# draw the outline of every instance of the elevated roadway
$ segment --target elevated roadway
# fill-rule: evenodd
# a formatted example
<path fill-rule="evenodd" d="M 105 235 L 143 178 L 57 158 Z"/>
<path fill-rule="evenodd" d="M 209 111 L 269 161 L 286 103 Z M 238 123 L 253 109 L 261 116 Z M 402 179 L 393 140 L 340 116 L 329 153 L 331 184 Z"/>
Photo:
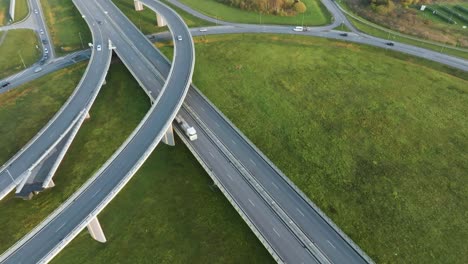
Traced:
<path fill-rule="evenodd" d="M 97 28 L 92 30 L 96 45 L 101 43 L 103 50 L 100 52 L 93 52 L 85 74 L 73 93 L 64 105 L 37 135 L 29 141 L 27 145 L 23 148 L 5 164 L 0 169 L 0 199 L 2 199 L 17 186 L 21 184 L 55 147 L 72 129 L 82 121 L 81 117 L 88 112 L 100 89 L 110 64 L 111 52 L 108 48 L 108 40 L 104 33 Z"/>
<path fill-rule="evenodd" d="M 186 142 L 194 153 L 230 200 L 248 223 L 255 225 L 270 220 L 269 224 L 256 225 L 253 229 L 262 232 L 261 236 L 266 239 L 267 247 L 278 248 L 284 247 L 286 253 L 278 255 L 281 260 L 289 260 L 293 257 L 304 256 L 303 260 L 313 262 L 343 262 L 358 263 L 370 261 L 364 256 L 360 256 L 358 248 L 347 240 L 320 211 L 275 168 L 235 127 L 195 89 L 191 89 L 184 106 L 180 114 L 195 125 L 201 136 L 196 142 Z M 302 231 L 316 246 L 324 259 L 311 258 L 306 254 L 301 254 L 287 247 L 281 237 L 290 235 L 291 239 L 301 240 L 282 222 L 282 218 L 274 213 L 270 215 L 264 210 L 258 208 L 268 208 L 268 201 L 259 193 L 259 189 L 266 190 L 267 196 L 274 200 Z M 269 29 L 274 33 L 292 33 L 290 27 L 248 26 L 240 29 L 234 26 L 212 28 L 201 35 L 222 33 L 265 32 Z M 161 59 L 155 59 L 152 54 L 149 60 L 153 65 L 157 65 L 162 76 L 168 73 Z M 333 30 L 322 35 L 334 38 L 340 38 Z M 148 94 L 153 97 L 161 90 L 156 89 L 156 93 L 153 93 L 154 89 L 146 89 Z M 100 8 L 107 11 L 113 9 L 104 2 Z M 305 34 L 315 34 L 320 35 L 324 32 L 306 32 Z M 465 65 L 463 60 L 456 66 L 461 67 Z M 244 175 L 248 173 L 255 183 L 248 182 L 252 179 Z M 261 188 L 251 186 L 257 183 Z M 142 1 L 150 5 L 152 1 Z M 292 257 L 286 252 L 294 252 Z M 258 214 L 255 210 L 259 210 L 263 213 Z M 243 200 L 238 197 L 248 197 Z M 280 229 L 282 225 L 287 228 Z M 157 80 L 160 85 L 162 80 Z M 228 183 L 234 179 L 234 183 Z M 112 17 L 117 14 L 111 13 Z M 231 145 L 228 140 L 232 139 Z M 130 68 L 135 69 L 136 65 Z"/>
<path fill-rule="evenodd" d="M 0 259 L 1 263 L 30 263 L 47 262 L 54 256 L 94 219 L 98 214 L 126 184 L 159 142 L 171 124 L 182 103 L 191 81 L 194 63 L 194 48 L 188 29 L 180 17 L 162 4 L 155 2 L 157 9 L 166 19 L 170 28 L 174 35 L 182 36 L 186 41 L 175 41 L 175 50 L 174 63 L 169 72 L 167 81 L 161 89 L 150 110 L 127 140 L 95 175 L 77 192 L 39 226 L 4 254 Z M 129 51 L 130 60 L 139 60 L 143 63 L 134 65 L 143 67 L 140 71 L 132 71 L 141 84 L 156 82 L 154 74 L 147 76 L 145 69 L 151 72 L 151 64 L 145 62 L 139 51 L 133 46 L 132 42 L 145 41 L 154 49 L 144 36 L 138 32 L 141 36 L 136 34 L 129 38 L 122 39 L 111 34 L 109 36 L 114 42 L 120 56 L 125 56 Z M 91 27 L 101 27 L 110 33 L 110 28 L 114 28 L 114 33 L 121 30 L 111 18 L 111 10 L 107 10 L 91 0 L 73 2 L 84 15 Z M 102 21 L 92 26 L 93 22 Z M 133 55 L 140 55 L 137 57 L 130 57 Z"/>

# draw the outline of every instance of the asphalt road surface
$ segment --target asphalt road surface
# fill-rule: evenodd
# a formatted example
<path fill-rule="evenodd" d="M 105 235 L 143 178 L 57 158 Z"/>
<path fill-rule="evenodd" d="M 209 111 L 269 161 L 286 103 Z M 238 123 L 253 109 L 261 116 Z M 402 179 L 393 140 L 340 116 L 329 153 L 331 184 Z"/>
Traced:
<path fill-rule="evenodd" d="M 194 62 L 194 49 L 189 32 L 181 18 L 160 3 L 155 3 L 170 25 L 171 30 L 174 34 L 184 37 L 185 41 L 176 42 L 176 54 L 170 76 L 148 114 L 124 144 L 93 178 L 85 184 L 79 195 L 70 200 L 66 207 L 60 209 L 56 215 L 18 244 L 18 247 L 2 256 L 2 263 L 35 263 L 42 260 L 47 261 L 57 253 L 56 249 L 60 248 L 78 234 L 75 229 L 84 228 L 90 220 L 89 215 L 93 216 L 109 202 L 142 164 L 161 139 L 181 106 L 191 80 Z M 85 14 L 85 18 L 93 28 L 114 28 L 114 33 L 121 30 L 112 19 L 113 9 L 104 8 L 92 0 L 74 2 L 81 12 Z M 132 45 L 133 41 L 146 41 L 154 49 L 145 37 L 138 32 L 142 36 L 134 35 L 132 39 L 122 39 L 110 37 L 117 49 L 123 49 L 119 54 L 137 52 L 135 47 L 124 46 L 124 43 Z M 134 60 L 145 60 L 138 53 Z M 141 74 L 137 72 L 138 77 L 143 79 L 146 72 Z M 141 62 L 145 65 L 149 65 L 148 62 Z M 154 79 L 154 74 L 149 77 Z M 122 24 L 127 28 L 129 25 Z"/>
<path fill-rule="evenodd" d="M 28 170 L 41 159 L 44 154 L 56 144 L 58 139 L 70 129 L 74 121 L 80 114 L 84 110 L 88 108 L 92 104 L 100 89 L 100 85 L 108 70 L 111 54 L 107 48 L 107 39 L 99 29 L 95 29 L 93 33 L 95 40 L 95 44 L 101 43 L 103 50 L 102 52 L 95 52 L 91 59 L 87 69 L 87 73 L 81 80 L 73 94 L 61 109 L 37 135 L 20 151 L 4 165 L 0 169 L 0 200 L 18 185 L 27 174 Z M 32 75 L 25 75 L 26 79 Z"/>

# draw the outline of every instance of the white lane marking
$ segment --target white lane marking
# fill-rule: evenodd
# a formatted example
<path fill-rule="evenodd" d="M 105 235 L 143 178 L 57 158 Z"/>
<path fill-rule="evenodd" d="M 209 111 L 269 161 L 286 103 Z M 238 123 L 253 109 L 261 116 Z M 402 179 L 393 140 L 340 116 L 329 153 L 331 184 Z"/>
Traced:
<path fill-rule="evenodd" d="M 215 121 L 215 124 L 219 127 L 221 126 Z"/>
<path fill-rule="evenodd" d="M 336 248 L 328 239 L 327 241 L 332 247 L 336 249 Z"/>
<path fill-rule="evenodd" d="M 305 216 L 302 211 L 298 208 L 296 206 L 297 211 L 304 217 Z"/>
<path fill-rule="evenodd" d="M 232 180 L 234 179 L 232 177 L 228 172 L 227 176 Z"/>
<path fill-rule="evenodd" d="M 250 163 L 254 163 L 252 164 L 256 166 L 256 164 L 252 159 L 248 159 L 252 162 Z"/>
<path fill-rule="evenodd" d="M 211 152 L 207 152 L 212 156 L 213 159 L 214 157 L 214 156 Z"/>
<path fill-rule="evenodd" d="M 205 109 L 204 108 L 200 106 L 201 110 L 205 112 Z"/>
<path fill-rule="evenodd" d="M 255 204 L 249 199 L 248 199 L 250 203 L 251 203 L 254 208 L 255 206 Z"/>
<path fill-rule="evenodd" d="M 275 228 L 273 228 L 273 230 L 278 236 L 279 238 L 280 236 L 281 235 L 277 232 Z"/>
<path fill-rule="evenodd" d="M 100 191 L 100 190 L 96 191 L 92 196 L 93 197 L 97 195 Z"/>
<path fill-rule="evenodd" d="M 273 186 L 277 188 L 279 191 L 279 187 L 273 182 L 271 182 Z"/>
<path fill-rule="evenodd" d="M 231 138 L 232 143 L 236 145 L 237 143 L 232 139 Z"/>
<path fill-rule="evenodd" d="M 55 231 L 57 232 L 62 228 L 63 228 L 66 223 L 64 223 Z"/>

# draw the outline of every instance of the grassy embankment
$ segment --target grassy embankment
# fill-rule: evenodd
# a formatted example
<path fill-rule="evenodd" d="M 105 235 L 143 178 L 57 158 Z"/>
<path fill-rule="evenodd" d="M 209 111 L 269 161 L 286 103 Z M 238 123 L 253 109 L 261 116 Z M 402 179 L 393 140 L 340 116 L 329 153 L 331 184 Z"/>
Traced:
<path fill-rule="evenodd" d="M 48 28 L 52 38 L 55 47 L 55 51 L 58 56 L 77 50 L 88 47 L 88 43 L 92 41 L 91 34 L 86 23 L 74 5 L 72 1 L 54 0 L 41 0 L 41 2 Z"/>
<path fill-rule="evenodd" d="M 468 59 L 468 52 L 463 51 L 451 48 L 451 45 L 444 45 L 442 42 L 438 45 L 416 40 L 412 38 L 402 36 L 397 32 L 390 29 L 383 30 L 378 28 L 382 26 L 376 25 L 372 26 L 368 24 L 362 22 L 347 15 L 346 15 L 356 28 L 361 31 L 370 35 L 389 40 L 403 43 L 435 51 L 462 58 Z M 352 13 L 352 11 L 347 7 L 345 2 L 338 2 L 342 8 Z M 368 21 L 366 22 L 368 23 L 374 24 Z"/>
<path fill-rule="evenodd" d="M 25 68 L 21 59 L 22 58 L 26 67 L 28 67 L 37 61 L 42 53 L 37 49 L 38 41 L 36 34 L 32 30 L 20 29 L 12 30 L 5 33 L 6 35 L 4 41 L 0 45 L 0 79 L 22 70 Z M 0 36 L 4 33 L 0 32 Z"/>
<path fill-rule="evenodd" d="M 302 20 L 305 27 L 306 26 L 311 26 L 324 25 L 330 23 L 331 17 L 326 9 L 319 0 L 307 0 L 301 1 L 307 5 L 307 11 L 302 15 L 290 16 L 260 15 L 260 13 L 247 11 L 224 4 L 214 0 L 181 0 L 179 1 L 211 17 L 226 21 L 244 23 L 261 24 L 259 23 L 269 24 L 302 25 Z"/>
<path fill-rule="evenodd" d="M 467 110 L 468 83 L 466 73 L 454 71 L 435 63 L 372 47 L 328 40 L 295 36 L 273 36 L 232 35 L 211 37 L 196 46 L 197 58 L 193 82 L 288 176 L 378 263 L 465 263 L 468 256 L 464 246 L 468 237 L 466 217 L 468 186 L 466 182 L 466 155 L 468 131 Z M 455 73 L 466 80 L 450 74 Z"/>
<path fill-rule="evenodd" d="M 29 9 L 27 4 L 27 0 L 16 0 L 15 13 L 15 18 L 14 22 L 20 21 L 24 19 L 28 14 Z M 9 18 L 9 14 L 10 0 L 0 0 L 0 26 L 5 25 L 8 23 Z"/>
<path fill-rule="evenodd" d="M 221 193 L 212 189 L 210 179 L 182 143 L 173 148 L 161 144 L 133 179 L 99 217 L 109 242 L 103 245 L 93 241 L 85 230 L 57 259 L 58 263 L 78 263 L 121 262 L 129 258 L 134 262 L 152 262 L 156 260 L 182 263 L 197 259 L 205 264 L 219 261 L 243 263 L 252 260 L 263 263 L 271 261 L 270 257 Z M 0 225 L 4 231 L 0 240 L 0 252 L 5 250 L 48 215 L 88 179 L 126 138 L 149 108 L 147 97 L 125 68 L 120 64 L 111 66 L 107 82 L 91 111 L 91 119 L 84 123 L 54 178 L 56 187 L 37 196 L 31 201 L 22 201 L 9 196 L 0 203 Z M 0 131 L 5 135 L 1 141 L 1 149 L 10 150 L 2 153 L 3 161 L 14 154 L 46 121 L 61 104 L 77 82 L 83 70 L 82 66 L 77 70 L 69 70 L 52 77 L 46 77 L 34 83 L 7 94 L 8 98 L 1 96 L 0 120 L 2 124 L 11 124 Z M 48 114 L 37 110 L 46 108 L 52 113 Z M 60 97 L 56 98 L 55 94 L 60 92 Z M 45 98 L 39 102 L 36 98 Z M 38 104 L 31 104 L 32 99 Z"/>

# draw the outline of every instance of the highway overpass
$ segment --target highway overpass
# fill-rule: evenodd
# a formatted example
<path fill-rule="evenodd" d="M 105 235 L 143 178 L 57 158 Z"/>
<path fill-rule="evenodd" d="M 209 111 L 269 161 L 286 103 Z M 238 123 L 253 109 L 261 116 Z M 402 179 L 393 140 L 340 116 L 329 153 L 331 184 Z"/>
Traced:
<path fill-rule="evenodd" d="M 173 34 L 184 37 L 184 41 L 175 42 L 175 48 L 174 63 L 170 70 L 167 81 L 161 89 L 150 110 L 138 126 L 123 144 L 97 173 L 89 180 L 69 199 L 39 226 L 6 252 L 0 259 L 1 263 L 28 263 L 47 262 L 75 237 L 86 226 L 97 240 L 104 242 L 105 237 L 100 228 L 96 217 L 99 213 L 117 194 L 136 172 L 166 133 L 180 107 L 187 92 L 192 76 L 194 64 L 194 49 L 192 40 L 188 29 L 181 18 L 165 6 L 159 3 L 155 3 L 159 11 L 164 15 Z M 146 90 L 150 91 L 152 84 L 156 81 L 154 71 L 154 65 L 148 62 L 141 53 L 151 53 L 151 49 L 155 50 L 151 43 L 138 31 L 131 35 L 122 35 L 122 29 L 112 17 L 112 10 L 104 8 L 93 0 L 74 2 L 92 28 L 101 28 L 106 31 L 116 47 L 116 52 L 126 64 L 130 64 L 138 70 L 132 72 Z M 135 47 L 135 42 L 147 43 L 145 50 L 140 50 Z M 137 59 L 140 63 L 133 64 Z M 123 24 L 124 28 L 130 26 Z"/>

